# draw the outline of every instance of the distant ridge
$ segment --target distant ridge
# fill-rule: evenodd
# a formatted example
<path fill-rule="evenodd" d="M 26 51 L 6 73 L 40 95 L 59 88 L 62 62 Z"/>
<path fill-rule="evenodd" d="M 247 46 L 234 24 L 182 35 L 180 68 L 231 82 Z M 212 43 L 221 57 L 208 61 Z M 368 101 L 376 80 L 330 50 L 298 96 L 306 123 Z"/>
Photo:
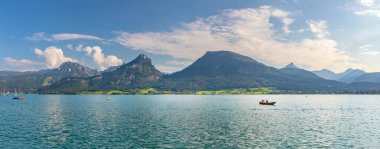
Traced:
<path fill-rule="evenodd" d="M 366 72 L 362 70 L 356 69 L 352 69 L 350 68 L 341 73 L 335 73 L 329 70 L 325 69 L 318 71 L 313 71 L 313 73 L 325 79 L 338 81 L 347 83 L 351 83 L 355 81 L 356 79 L 362 75 L 366 74 Z"/>
<path fill-rule="evenodd" d="M 14 72 L 0 71 L 0 85 L 0 90 L 12 91 L 17 90 L 27 92 L 32 92 L 43 86 L 47 86 L 60 80 L 67 77 L 88 77 L 93 76 L 99 74 L 98 70 L 94 70 L 75 62 L 63 62 L 58 68 L 41 70 L 40 71 L 18 72 Z"/>
<path fill-rule="evenodd" d="M 374 72 L 372 73 L 368 73 L 361 75 L 353 80 L 353 82 L 367 82 L 376 83 L 380 83 L 380 72 Z"/>
<path fill-rule="evenodd" d="M 291 63 L 285 66 L 284 68 L 298 69 L 300 69 L 300 68 L 296 66 L 292 61 Z"/>
<path fill-rule="evenodd" d="M 302 69 L 298 67 L 292 62 L 293 63 L 291 63 L 287 65 L 283 68 L 280 69 L 281 71 L 290 75 L 293 75 L 304 79 L 315 80 L 319 80 L 324 81 L 326 80 L 321 77 L 320 77 L 312 72 Z"/>

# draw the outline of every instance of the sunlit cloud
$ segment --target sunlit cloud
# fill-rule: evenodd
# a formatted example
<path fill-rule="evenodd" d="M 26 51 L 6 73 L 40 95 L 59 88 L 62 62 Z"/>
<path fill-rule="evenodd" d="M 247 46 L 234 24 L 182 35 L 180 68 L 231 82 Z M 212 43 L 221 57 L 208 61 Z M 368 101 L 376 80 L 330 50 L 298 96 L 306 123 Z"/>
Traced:
<path fill-rule="evenodd" d="M 80 45 L 75 48 L 75 49 L 79 51 L 83 51 L 87 53 L 87 55 L 92 57 L 94 62 L 100 70 L 104 70 L 112 66 L 117 66 L 122 64 L 124 62 L 116 56 L 112 55 L 105 56 L 102 49 L 98 46 L 88 47 L 83 48 L 83 45 Z"/>
<path fill-rule="evenodd" d="M 314 35 L 318 38 L 323 38 L 327 37 L 330 33 L 327 30 L 328 26 L 327 28 L 327 22 L 324 20 L 311 20 L 307 21 L 307 23 L 309 26 L 311 32 L 315 34 Z"/>
<path fill-rule="evenodd" d="M 48 47 L 44 50 L 39 49 L 37 48 L 34 50 L 35 54 L 44 58 L 45 58 L 47 68 L 55 68 L 61 65 L 62 63 L 67 62 L 76 62 L 78 61 L 71 58 L 65 57 L 63 52 L 62 49 L 53 46 L 49 46 L 51 47 Z"/>
<path fill-rule="evenodd" d="M 207 51 L 228 50 L 249 56 L 270 65 L 282 66 L 290 62 L 294 62 L 309 69 L 320 69 L 328 67 L 336 70 L 340 70 L 353 65 L 350 61 L 350 57 L 342 50 L 337 48 L 337 41 L 328 38 L 329 33 L 326 20 L 310 20 L 306 22 L 309 27 L 309 31 L 314 34 L 316 38 L 306 38 L 299 41 L 281 41 L 277 39 L 276 31 L 270 21 L 273 18 L 283 22 L 282 30 L 286 33 L 292 32 L 285 27 L 289 25 L 296 20 L 290 17 L 291 13 L 284 10 L 276 9 L 269 6 L 263 6 L 256 9 L 251 8 L 241 9 L 225 10 L 217 15 L 198 19 L 192 22 L 182 24 L 182 27 L 175 28 L 167 32 L 140 32 L 135 33 L 125 32 L 120 32 L 115 41 L 124 46 L 136 50 L 141 50 L 152 53 L 171 56 L 176 59 L 180 58 L 190 60 L 194 60 L 202 55 Z"/>
<path fill-rule="evenodd" d="M 294 21 L 294 19 L 289 18 L 290 13 L 289 12 L 278 9 L 275 9 L 271 11 L 271 14 L 272 16 L 277 18 L 280 19 L 283 24 L 282 30 L 283 30 L 285 34 L 288 34 L 292 32 L 289 28 L 289 25 L 293 23 Z"/>
<path fill-rule="evenodd" d="M 354 9 L 354 13 L 358 15 L 365 16 L 371 16 L 380 17 L 380 5 L 374 0 L 356 0 L 357 4 L 359 4 L 359 7 L 357 7 Z"/>

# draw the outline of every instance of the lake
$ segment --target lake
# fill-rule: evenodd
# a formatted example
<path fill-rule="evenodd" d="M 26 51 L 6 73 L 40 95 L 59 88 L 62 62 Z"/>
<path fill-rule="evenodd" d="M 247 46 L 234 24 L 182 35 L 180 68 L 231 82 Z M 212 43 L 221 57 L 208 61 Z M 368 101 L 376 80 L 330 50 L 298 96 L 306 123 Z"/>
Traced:
<path fill-rule="evenodd" d="M 372 95 L 231 95 L 204 96 L 195 95 L 24 95 L 25 101 L 12 100 L 12 96 L 0 96 L 0 148 L 50 148 L 54 147 L 65 148 L 182 148 L 283 148 L 321 147 L 336 148 L 380 148 L 380 96 Z M 267 106 L 257 104 L 262 99 L 269 99 L 277 102 L 275 106 Z M 106 100 L 109 96 L 112 100 Z"/>

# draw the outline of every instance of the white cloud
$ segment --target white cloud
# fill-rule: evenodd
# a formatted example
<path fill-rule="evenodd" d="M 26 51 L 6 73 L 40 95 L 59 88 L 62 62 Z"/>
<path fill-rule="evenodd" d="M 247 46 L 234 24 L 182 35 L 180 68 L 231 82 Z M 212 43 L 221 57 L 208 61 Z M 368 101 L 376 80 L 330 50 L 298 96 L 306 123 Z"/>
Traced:
<path fill-rule="evenodd" d="M 371 50 L 371 47 L 374 46 L 370 44 L 366 44 L 359 47 L 359 48 L 362 52 L 359 54 L 363 55 L 372 56 L 376 56 L 380 54 L 380 52 L 378 51 Z"/>
<path fill-rule="evenodd" d="M 101 38 L 96 36 L 90 35 L 77 34 L 69 33 L 63 33 L 48 35 L 46 33 L 42 32 L 37 32 L 39 33 L 35 33 L 31 36 L 26 38 L 29 40 L 34 41 L 46 40 L 44 41 L 54 41 L 71 40 L 81 39 L 92 40 L 104 40 Z"/>
<path fill-rule="evenodd" d="M 75 50 L 78 51 L 82 51 L 83 47 L 82 43 L 81 45 L 80 43 L 76 48 L 75 46 Z"/>
<path fill-rule="evenodd" d="M 54 34 L 50 37 L 54 40 L 67 40 L 80 39 L 95 40 L 103 40 L 100 38 L 95 36 L 89 35 L 75 34 L 65 33 L 61 33 L 59 34 Z"/>
<path fill-rule="evenodd" d="M 380 10 L 373 9 L 370 9 L 366 10 L 359 10 L 354 13 L 358 15 L 369 16 L 373 16 L 380 17 Z"/>
<path fill-rule="evenodd" d="M 65 46 L 67 47 L 65 48 L 72 49 L 73 49 L 73 46 L 70 44 Z"/>
<path fill-rule="evenodd" d="M 376 51 L 370 51 L 366 52 L 363 52 L 360 54 L 372 56 L 376 56 L 376 55 L 380 54 L 380 52 Z"/>
<path fill-rule="evenodd" d="M 113 55 L 111 55 L 105 56 L 102 51 L 103 51 L 99 46 L 89 47 L 82 48 L 82 45 L 80 45 L 75 49 L 86 52 L 88 56 L 92 56 L 95 64 L 97 65 L 100 70 L 104 70 L 108 68 L 108 67 L 121 65 L 123 62 L 122 60 L 117 57 Z"/>
<path fill-rule="evenodd" d="M 370 44 L 366 44 L 359 47 L 359 49 L 363 51 L 365 51 L 360 54 L 369 55 L 376 55 L 378 54 L 374 54 L 377 52 L 373 53 L 374 52 L 370 52 L 370 48 L 373 46 Z"/>
<path fill-rule="evenodd" d="M 357 0 L 358 3 L 363 6 L 369 7 L 373 7 L 375 4 L 375 0 Z"/>
<path fill-rule="evenodd" d="M 366 44 L 359 47 L 359 49 L 363 51 L 359 54 L 371 56 L 376 56 L 380 54 L 380 52 L 378 51 L 374 51 L 370 49 L 372 46 L 371 44 Z"/>
<path fill-rule="evenodd" d="M 58 47 L 51 46 L 49 47 L 48 47 L 44 50 L 38 49 L 36 48 L 34 52 L 38 55 L 45 58 L 47 67 L 50 68 L 55 68 L 59 66 L 63 63 L 69 61 L 77 62 L 76 61 L 76 60 L 64 56 L 62 49 L 56 48 Z"/>
<path fill-rule="evenodd" d="M 36 62 L 26 59 L 18 59 L 20 60 L 8 57 L 5 57 L 4 60 L 6 63 L 14 65 L 20 65 L 18 64 L 23 65 L 34 65 L 39 64 L 37 65 L 42 64 L 44 63 Z"/>
<path fill-rule="evenodd" d="M 25 38 L 32 41 L 46 40 L 47 38 L 46 39 L 46 34 L 43 32 L 37 32 L 39 33 L 34 33 L 32 36 L 28 37 Z"/>
<path fill-rule="evenodd" d="M 341 50 L 337 48 L 337 41 L 325 37 L 329 34 L 325 20 L 315 21 L 312 20 L 307 22 L 310 26 L 310 31 L 316 35 L 317 39 L 304 39 L 298 42 L 296 41 L 286 42 L 277 40 L 273 26 L 269 19 L 272 17 L 282 20 L 281 18 L 288 18 L 289 14 L 284 13 L 285 11 L 274 10 L 268 6 L 263 6 L 256 9 L 251 8 L 234 10 L 226 10 L 219 14 L 205 18 L 201 18 L 189 23 L 183 23 L 182 28 L 176 28 L 168 32 L 149 32 L 137 33 L 121 32 L 115 40 L 122 45 L 129 47 L 135 50 L 142 50 L 147 52 L 171 56 L 174 58 L 182 58 L 192 60 L 198 58 L 207 51 L 224 50 L 228 50 L 247 55 L 262 62 L 272 65 L 278 66 L 282 66 L 290 62 L 294 62 L 300 65 L 305 66 L 309 69 L 321 69 L 327 67 L 331 69 L 340 70 L 353 64 L 349 62 L 350 58 Z M 294 21 L 288 20 L 288 24 Z"/>
<path fill-rule="evenodd" d="M 284 18 L 288 17 L 290 13 L 286 11 L 284 11 L 280 9 L 274 9 L 272 12 L 272 16 L 279 18 Z"/>
<path fill-rule="evenodd" d="M 371 16 L 380 17 L 380 8 L 378 2 L 377 4 L 375 0 L 356 0 L 356 2 L 360 5 L 354 7 L 354 12 L 356 15 L 367 16 Z"/>
<path fill-rule="evenodd" d="M 366 44 L 359 47 L 359 49 L 363 50 L 368 51 L 371 46 L 372 48 L 372 45 L 370 44 Z"/>
<path fill-rule="evenodd" d="M 284 25 L 282 28 L 285 34 L 288 34 L 292 32 L 289 28 L 289 25 L 294 22 L 294 19 L 284 18 L 283 17 L 282 22 Z"/>
<path fill-rule="evenodd" d="M 330 34 L 327 30 L 327 22 L 324 20 L 310 20 L 308 21 L 307 22 L 307 23 L 309 26 L 311 32 L 315 34 L 314 35 L 318 38 L 324 38 Z"/>
<path fill-rule="evenodd" d="M 36 70 L 40 68 L 44 65 L 44 63 L 32 61 L 27 59 L 16 59 L 9 57 L 5 57 L 3 60 L 6 64 L 14 68 L 16 67 L 17 70 L 26 71 Z"/>
<path fill-rule="evenodd" d="M 283 30 L 285 34 L 288 34 L 292 32 L 289 28 L 289 24 L 290 26 L 294 21 L 294 19 L 289 18 L 290 13 L 289 12 L 278 9 L 274 9 L 271 13 L 271 16 L 275 17 L 279 19 L 280 19 L 283 24 L 282 30 Z"/>

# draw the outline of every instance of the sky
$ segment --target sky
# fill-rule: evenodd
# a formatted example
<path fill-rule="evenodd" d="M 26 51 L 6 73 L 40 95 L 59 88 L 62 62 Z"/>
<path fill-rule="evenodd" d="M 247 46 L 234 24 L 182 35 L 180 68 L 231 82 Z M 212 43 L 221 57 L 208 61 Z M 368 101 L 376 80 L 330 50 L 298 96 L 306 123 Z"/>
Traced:
<path fill-rule="evenodd" d="M 206 51 L 227 50 L 248 56 L 260 62 L 273 67 L 280 68 L 291 62 L 304 69 L 313 70 L 329 69 L 336 72 L 341 72 L 349 68 L 360 69 L 370 72 L 380 71 L 380 5 L 380 1 L 372 0 L 227 0 L 163 0 L 159 1 L 149 0 L 114 0 L 110 1 L 102 0 L 68 0 L 62 1 L 40 0 L 31 1 L 25 0 L 0 1 L 0 70 L 25 71 L 31 71 L 54 68 L 67 61 L 78 62 L 93 69 L 104 70 L 109 67 L 127 63 L 140 54 L 144 54 L 151 58 L 155 67 L 161 71 L 169 73 L 181 70 L 203 55 Z"/>

